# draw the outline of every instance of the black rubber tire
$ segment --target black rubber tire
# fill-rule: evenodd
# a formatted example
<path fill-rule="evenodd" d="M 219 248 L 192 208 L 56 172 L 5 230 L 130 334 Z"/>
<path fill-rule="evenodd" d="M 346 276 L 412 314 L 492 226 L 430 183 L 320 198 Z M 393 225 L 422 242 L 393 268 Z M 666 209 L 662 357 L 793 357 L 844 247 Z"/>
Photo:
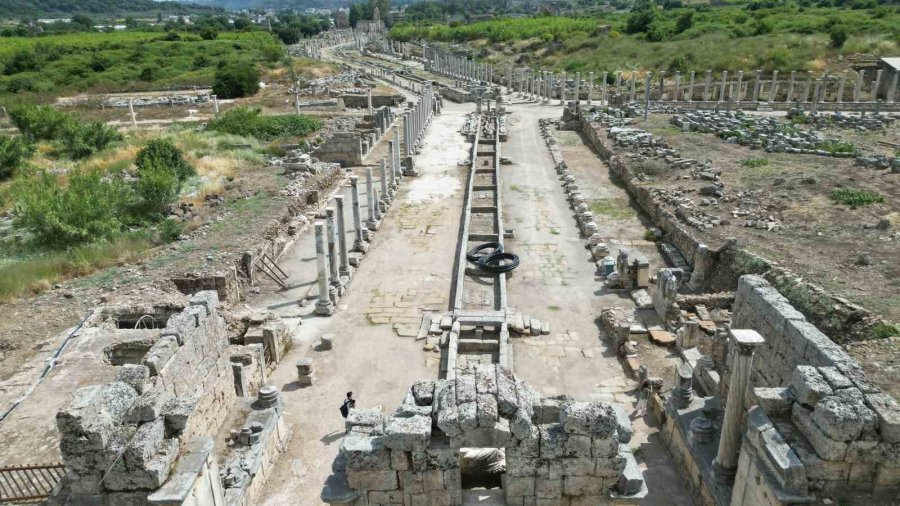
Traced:
<path fill-rule="evenodd" d="M 512 271 L 521 264 L 518 256 L 511 253 L 499 252 L 481 257 L 478 262 L 478 267 L 485 271 L 495 273 L 503 273 Z M 500 263 L 504 260 L 510 261 L 507 263 Z"/>
<path fill-rule="evenodd" d="M 494 242 L 489 243 L 485 243 L 475 247 L 468 251 L 466 255 L 467 260 L 476 264 L 484 257 L 497 253 L 501 253 L 504 251 L 502 244 Z M 494 251 L 487 253 L 482 253 L 483 251 L 488 249 L 493 249 Z"/>

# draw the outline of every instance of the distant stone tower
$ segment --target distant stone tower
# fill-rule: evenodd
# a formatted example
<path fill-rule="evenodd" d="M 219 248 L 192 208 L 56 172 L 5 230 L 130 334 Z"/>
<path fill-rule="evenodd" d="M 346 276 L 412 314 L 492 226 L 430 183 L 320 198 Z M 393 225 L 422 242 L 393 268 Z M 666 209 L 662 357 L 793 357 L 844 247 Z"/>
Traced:
<path fill-rule="evenodd" d="M 381 26 L 380 11 L 379 7 L 377 5 L 374 9 L 373 14 L 373 26 L 375 30 L 379 30 Z"/>

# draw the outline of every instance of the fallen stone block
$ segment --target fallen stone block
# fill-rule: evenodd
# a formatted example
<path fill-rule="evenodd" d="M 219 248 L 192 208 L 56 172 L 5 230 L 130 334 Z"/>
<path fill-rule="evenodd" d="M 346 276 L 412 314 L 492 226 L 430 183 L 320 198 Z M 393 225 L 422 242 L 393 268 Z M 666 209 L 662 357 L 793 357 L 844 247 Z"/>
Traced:
<path fill-rule="evenodd" d="M 164 408 L 171 399 L 172 395 L 166 391 L 160 388 L 151 388 L 140 395 L 132 405 L 125 418 L 125 421 L 130 423 L 141 422 L 149 422 L 163 415 Z"/>
<path fill-rule="evenodd" d="M 617 428 L 617 417 L 611 405 L 595 401 L 593 402 L 571 402 L 563 404 L 560 414 L 560 422 L 568 433 L 585 435 L 594 437 L 603 438 L 610 436 Z"/>
<path fill-rule="evenodd" d="M 872 430 L 875 425 L 875 415 L 861 403 L 845 401 L 837 396 L 830 396 L 819 402 L 812 414 L 812 421 L 830 438 L 837 441 L 849 441 L 858 439 L 863 431 L 868 427 Z"/>
<path fill-rule="evenodd" d="M 333 349 L 333 342 L 334 338 L 333 334 L 327 334 L 322 336 L 319 340 L 315 342 L 314 347 L 315 351 L 327 351 Z"/>
<path fill-rule="evenodd" d="M 791 385 L 797 401 L 811 407 L 815 407 L 818 402 L 823 398 L 827 396 L 832 395 L 833 391 L 824 378 L 815 367 L 803 365 L 799 365 L 794 370 Z"/>
<path fill-rule="evenodd" d="M 144 387 L 150 375 L 149 370 L 146 366 L 138 364 L 125 364 L 120 367 L 118 374 L 117 380 L 126 384 L 133 388 L 138 394 L 142 394 L 144 391 Z"/>
<path fill-rule="evenodd" d="M 614 412 L 616 417 L 617 428 L 616 429 L 619 442 L 625 444 L 629 443 L 633 435 L 633 425 L 625 409 L 617 405 L 613 405 Z"/>
<path fill-rule="evenodd" d="M 428 446 L 431 436 L 431 430 L 432 422 L 430 417 L 420 416 L 415 416 L 407 418 L 390 417 L 386 420 L 383 440 L 385 447 L 394 450 L 410 451 L 423 450 Z"/>
<path fill-rule="evenodd" d="M 888 394 L 880 393 L 878 394 L 870 394 L 865 396 L 866 403 L 874 413 L 878 420 L 881 439 L 889 443 L 896 443 L 900 442 L 900 407 L 894 399 Z"/>
<path fill-rule="evenodd" d="M 373 471 L 389 469 L 391 464 L 391 454 L 384 445 L 382 436 L 351 432 L 345 436 L 341 444 L 339 452 L 344 457 L 346 462 L 345 466 L 347 471 Z"/>

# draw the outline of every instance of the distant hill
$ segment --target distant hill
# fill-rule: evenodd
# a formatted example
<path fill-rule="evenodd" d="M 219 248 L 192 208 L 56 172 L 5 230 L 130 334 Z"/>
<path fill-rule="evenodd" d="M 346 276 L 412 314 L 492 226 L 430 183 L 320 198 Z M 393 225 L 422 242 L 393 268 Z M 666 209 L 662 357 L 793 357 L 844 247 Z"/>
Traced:
<path fill-rule="evenodd" d="M 220 9 L 209 5 L 203 6 L 194 4 L 169 1 L 159 2 L 150 0 L 0 0 L 0 18 L 33 18 L 66 17 L 76 14 L 85 14 L 106 17 L 118 17 L 128 15 L 155 15 L 159 13 L 166 15 L 195 14 L 213 12 Z"/>
<path fill-rule="evenodd" d="M 272 8 L 279 9 L 283 8 L 301 10 L 309 8 L 315 8 L 336 9 L 349 6 L 352 0 L 186 0 L 204 5 L 220 7 L 231 10 Z"/>

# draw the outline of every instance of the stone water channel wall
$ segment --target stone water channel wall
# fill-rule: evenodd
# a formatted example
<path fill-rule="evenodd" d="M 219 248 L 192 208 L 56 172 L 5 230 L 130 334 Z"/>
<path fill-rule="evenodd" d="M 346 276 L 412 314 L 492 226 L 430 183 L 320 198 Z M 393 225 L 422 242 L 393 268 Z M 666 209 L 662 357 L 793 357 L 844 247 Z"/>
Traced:
<path fill-rule="evenodd" d="M 86 386 L 76 390 L 55 416 L 60 434 L 60 449 L 67 473 L 51 504 L 149 505 L 154 504 L 251 504 L 275 455 L 290 433 L 282 422 L 277 389 L 244 384 L 244 388 L 259 390 L 259 400 L 238 396 L 236 385 L 242 364 L 233 362 L 233 358 L 246 352 L 261 354 L 261 347 L 229 346 L 225 321 L 222 316 L 216 291 L 206 291 L 193 295 L 188 306 L 168 317 L 163 327 L 155 330 L 132 330 L 133 336 L 106 348 L 111 363 L 119 367 L 116 382 Z M 249 413 L 246 428 L 249 437 L 233 441 L 231 458 L 220 476 L 218 460 L 226 455 L 215 455 L 212 439 L 233 410 L 240 406 Z M 242 370 L 242 377 L 254 376 Z"/>
<path fill-rule="evenodd" d="M 703 242 L 692 234 L 689 228 L 653 194 L 652 187 L 641 185 L 634 172 L 635 159 L 625 150 L 615 147 L 604 125 L 590 121 L 588 113 L 575 115 L 567 111 L 573 125 L 581 131 L 589 144 L 609 166 L 641 208 L 664 233 L 667 242 L 673 244 L 692 268 L 700 259 L 706 264 L 704 287 L 716 291 L 733 290 L 739 276 L 743 274 L 760 274 L 771 283 L 782 293 L 809 302 L 804 308 L 807 312 L 806 316 L 837 342 L 845 342 L 872 339 L 874 330 L 888 323 L 872 312 L 841 297 L 829 293 L 820 287 L 803 279 L 795 273 L 747 250 L 735 241 L 726 241 L 720 248 L 703 251 Z"/>
<path fill-rule="evenodd" d="M 463 498 L 460 448 L 492 448 L 505 450 L 505 472 L 502 478 L 504 503 L 509 505 L 582 506 L 605 504 L 635 504 L 648 493 L 640 471 L 628 445 L 631 433 L 630 420 L 604 402 L 577 402 L 568 397 L 544 398 L 503 366 L 483 365 L 461 370 L 455 379 L 414 382 L 396 413 L 386 416 L 379 411 L 352 410 L 347 420 L 348 433 L 332 466 L 334 471 L 322 490 L 322 501 L 331 504 L 374 505 L 462 505 Z"/>

